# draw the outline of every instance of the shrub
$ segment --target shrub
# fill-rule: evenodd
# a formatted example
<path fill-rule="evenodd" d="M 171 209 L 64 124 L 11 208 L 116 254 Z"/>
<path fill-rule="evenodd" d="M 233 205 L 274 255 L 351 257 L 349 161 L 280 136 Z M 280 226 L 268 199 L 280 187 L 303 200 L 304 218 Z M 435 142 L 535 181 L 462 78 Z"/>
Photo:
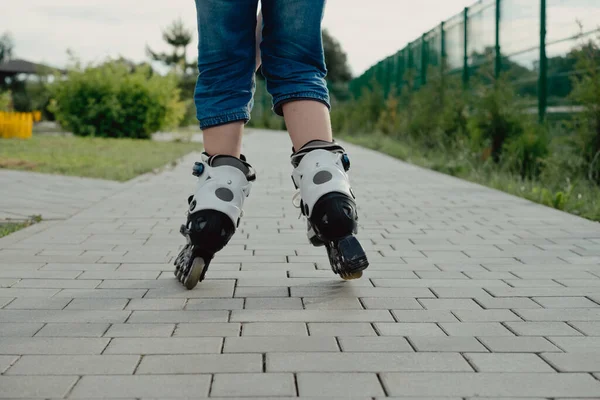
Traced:
<path fill-rule="evenodd" d="M 155 75 L 147 65 L 136 68 L 119 61 L 109 61 L 99 65 L 82 68 L 78 65 L 71 69 L 66 80 L 60 80 L 51 88 L 53 97 L 51 108 L 60 124 L 77 135 L 86 136 L 148 138 L 154 131 L 177 126 L 185 114 L 185 106 L 180 100 L 177 78 L 173 75 L 165 76 Z"/>
<path fill-rule="evenodd" d="M 11 105 L 11 94 L 8 90 L 7 92 L 0 92 L 0 111 L 10 111 Z"/>

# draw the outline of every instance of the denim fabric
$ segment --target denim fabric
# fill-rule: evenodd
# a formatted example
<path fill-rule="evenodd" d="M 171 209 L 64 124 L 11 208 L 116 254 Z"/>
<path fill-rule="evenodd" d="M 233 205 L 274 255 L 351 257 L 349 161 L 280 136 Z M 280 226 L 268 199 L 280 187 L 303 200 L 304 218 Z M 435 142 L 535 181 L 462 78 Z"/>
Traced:
<path fill-rule="evenodd" d="M 194 96 L 198 119 L 202 129 L 235 121 L 249 121 L 253 104 L 256 42 L 255 35 L 258 0 L 196 0 L 198 31 L 198 65 L 199 73 Z M 325 81 L 326 69 L 321 34 L 321 24 L 326 0 L 262 0 L 263 24 L 263 37 L 260 49 L 262 57 L 262 71 L 267 83 L 267 89 L 273 98 L 274 112 L 283 116 L 282 105 L 290 101 L 308 99 L 322 102 L 329 107 L 329 95 Z"/>

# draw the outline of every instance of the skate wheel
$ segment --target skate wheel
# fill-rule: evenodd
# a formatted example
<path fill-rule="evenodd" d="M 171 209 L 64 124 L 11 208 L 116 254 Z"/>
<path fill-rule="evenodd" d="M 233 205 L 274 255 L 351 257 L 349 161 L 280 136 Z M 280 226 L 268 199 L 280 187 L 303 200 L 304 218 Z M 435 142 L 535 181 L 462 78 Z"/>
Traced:
<path fill-rule="evenodd" d="M 351 280 L 360 279 L 363 275 L 363 271 L 360 271 L 352 273 L 342 276 L 343 279 L 349 281 L 347 280 Z"/>
<path fill-rule="evenodd" d="M 204 259 L 200 257 L 196 257 L 193 261 L 187 276 L 183 282 L 184 286 L 189 290 L 191 290 L 197 285 L 204 270 L 205 264 Z"/>

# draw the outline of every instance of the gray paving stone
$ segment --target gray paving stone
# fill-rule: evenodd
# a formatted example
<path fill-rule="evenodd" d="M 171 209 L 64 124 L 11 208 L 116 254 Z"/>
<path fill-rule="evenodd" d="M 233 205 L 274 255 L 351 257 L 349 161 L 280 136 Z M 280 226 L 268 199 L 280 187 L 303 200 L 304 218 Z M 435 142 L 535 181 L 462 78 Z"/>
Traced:
<path fill-rule="evenodd" d="M 562 351 L 543 337 L 491 337 L 481 337 L 480 340 L 490 351 L 494 352 L 503 353 L 507 352 L 514 353 L 529 353 L 552 352 L 558 352 Z"/>
<path fill-rule="evenodd" d="M 282 396 L 296 396 L 296 389 L 293 374 L 275 373 L 249 373 L 245 374 L 215 374 L 213 380 L 211 392 L 211 396 L 215 397 L 232 396 L 250 396 L 259 397 Z"/>
<path fill-rule="evenodd" d="M 103 354 L 182 354 L 219 353 L 221 348 L 222 342 L 222 338 L 178 338 L 171 337 L 167 338 L 113 338 Z"/>
<path fill-rule="evenodd" d="M 343 310 L 233 310 L 231 316 L 231 322 L 377 322 L 394 321 L 389 312 L 381 310 L 359 310 L 351 312 Z"/>
<path fill-rule="evenodd" d="M 600 307 L 600 305 L 584 297 L 566 297 L 546 297 L 534 298 L 533 300 L 540 304 L 545 308 L 557 308 L 561 309 L 570 308 L 589 308 Z"/>
<path fill-rule="evenodd" d="M 0 388 L 2 388 L 2 397 L 5 398 L 43 398 L 49 396 L 59 398 L 63 398 L 79 378 L 75 376 L 0 376 Z"/>
<path fill-rule="evenodd" d="M 244 308 L 251 310 L 302 310 L 303 308 L 302 300 L 299 298 L 280 298 L 276 297 L 270 298 L 262 298 L 256 297 L 254 298 L 248 298 L 246 299 Z"/>
<path fill-rule="evenodd" d="M 287 287 L 235 287 L 235 297 L 242 297 L 247 298 L 258 297 L 262 298 L 269 297 L 289 297 L 289 291 Z"/>
<path fill-rule="evenodd" d="M 178 323 L 173 336 L 190 337 L 219 337 L 238 336 L 240 335 L 241 325 L 240 323 Z"/>
<path fill-rule="evenodd" d="M 242 336 L 308 336 L 306 324 L 299 322 L 292 322 L 290 323 L 244 323 L 242 329 Z"/>
<path fill-rule="evenodd" d="M 372 373 L 298 373 L 297 378 L 298 390 L 300 397 L 305 395 L 325 397 L 336 396 L 377 396 L 379 395 L 386 396 L 376 374 Z"/>
<path fill-rule="evenodd" d="M 8 371 L 6 375 L 117 375 L 128 375 L 133 373 L 141 357 L 137 356 L 107 355 L 59 355 L 29 356 L 27 355 L 20 358 Z"/>
<path fill-rule="evenodd" d="M 197 375 L 191 380 L 189 376 L 183 375 L 171 375 L 161 376 L 159 380 L 155 376 L 145 375 L 123 376 L 105 376 L 90 375 L 82 377 L 69 396 L 73 398 L 86 397 L 132 397 L 136 398 L 143 397 L 151 397 L 166 398 L 176 393 L 178 396 L 195 398 L 198 396 L 208 396 L 211 378 L 210 375 Z"/>
<path fill-rule="evenodd" d="M 412 336 L 407 338 L 418 352 L 489 352 L 475 337 L 462 337 L 458 336 L 444 337 L 426 337 Z"/>
<path fill-rule="evenodd" d="M 100 323 L 104 322 L 109 323 L 117 323 L 124 322 L 130 315 L 130 311 L 110 311 L 96 310 L 74 313 L 64 312 L 61 310 L 0 310 L 0 323 L 11 322 L 33 322 L 56 323 Z"/>
<path fill-rule="evenodd" d="M 517 321 L 521 321 L 523 320 L 509 310 L 457 310 L 452 312 L 460 321 L 467 322 L 496 322 Z"/>
<path fill-rule="evenodd" d="M 309 286 L 305 287 L 290 287 L 291 297 L 352 297 L 389 298 L 435 298 L 436 296 L 427 288 L 403 288 L 399 291 L 397 288 L 367 287 L 347 287 L 343 286 L 335 287 L 330 287 Z M 238 297 L 237 291 L 239 287 L 236 291 L 236 297 Z"/>
<path fill-rule="evenodd" d="M 22 279 L 12 287 L 17 288 L 51 288 L 62 289 L 75 288 L 92 289 L 98 286 L 103 281 L 99 280 L 88 280 L 66 279 Z"/>
<path fill-rule="evenodd" d="M 223 352 L 226 353 L 256 353 L 279 352 L 338 352 L 339 348 L 334 337 L 314 337 L 292 336 L 277 336 L 259 337 L 247 336 L 245 337 L 226 337 Z"/>
<path fill-rule="evenodd" d="M 507 322 L 505 325 L 519 336 L 577 336 L 581 335 L 578 331 L 574 329 L 567 324 L 562 322 Z"/>
<path fill-rule="evenodd" d="M 477 372 L 491 372 L 514 373 L 518 372 L 522 373 L 533 372 L 554 372 L 554 369 L 552 368 L 535 354 L 523 354 L 519 353 L 501 354 L 468 353 L 464 355 L 470 362 L 476 368 Z"/>
<path fill-rule="evenodd" d="M 589 336 L 600 336 L 600 321 L 596 322 L 571 322 L 570 325 L 582 332 L 586 335 Z"/>
<path fill-rule="evenodd" d="M 375 323 L 374 326 L 377 332 L 383 336 L 425 336 L 423 337 L 432 336 L 447 336 L 439 326 L 434 323 L 400 323 Z"/>
<path fill-rule="evenodd" d="M 308 323 L 308 331 L 310 336 L 375 336 L 377 335 L 372 326 L 368 323 Z"/>
<path fill-rule="evenodd" d="M 471 299 L 421 299 L 420 302 L 426 310 L 461 310 L 465 309 L 472 310 L 480 310 L 482 309 L 476 302 Z"/>
<path fill-rule="evenodd" d="M 132 299 L 127 305 L 125 309 L 138 311 L 143 310 L 157 311 L 160 310 L 183 310 L 185 303 L 185 299 Z"/>
<path fill-rule="evenodd" d="M 104 334 L 111 324 L 102 323 L 48 323 L 41 330 L 36 333 L 35 337 L 100 337 Z"/>
<path fill-rule="evenodd" d="M 595 309 L 552 309 L 530 310 L 513 310 L 526 321 L 581 321 L 585 322 L 594 321 L 600 321 L 600 308 Z"/>
<path fill-rule="evenodd" d="M 227 322 L 228 318 L 228 314 L 227 311 L 133 311 L 131 316 L 128 321 L 132 323 L 179 323 L 202 322 Z"/>
<path fill-rule="evenodd" d="M 73 299 L 63 298 L 39 298 L 18 298 L 11 302 L 5 309 L 32 310 L 59 310 L 64 308 Z"/>
<path fill-rule="evenodd" d="M 141 298 L 146 294 L 147 290 L 145 289 L 63 289 L 54 296 L 58 297 L 81 298 L 111 298 L 115 299 L 132 298 Z"/>
<path fill-rule="evenodd" d="M 244 309 L 244 299 L 219 299 L 217 298 L 213 299 L 207 298 L 202 299 L 189 299 L 185 306 L 185 310 L 225 310 Z"/>
<path fill-rule="evenodd" d="M 422 372 L 439 371 L 473 371 L 468 363 L 458 354 L 446 353 L 392 353 L 388 352 L 382 353 L 351 353 L 345 352 L 343 353 L 268 353 L 266 357 L 267 372 L 284 372 L 372 372 L 395 371 L 401 372 L 416 371 Z"/>
<path fill-rule="evenodd" d="M 518 297 L 514 298 L 496 298 L 487 296 L 489 297 L 479 297 L 474 300 L 484 308 L 487 309 L 537 309 L 542 308 L 539 304 L 528 298 L 522 298 Z"/>
<path fill-rule="evenodd" d="M 60 291 L 59 289 L 38 289 L 16 288 L 0 288 L 0 298 L 33 297 L 47 298 L 51 297 Z"/>
<path fill-rule="evenodd" d="M 596 348 L 595 352 L 583 353 L 569 353 L 565 354 L 553 353 L 545 353 L 540 356 L 561 372 L 600 372 L 600 352 Z"/>
<path fill-rule="evenodd" d="M 124 324 L 114 324 L 108 329 L 104 335 L 104 337 L 171 337 L 175 328 L 175 324 L 160 324 L 156 323 L 152 324 L 147 324 L 128 323 Z"/>
<path fill-rule="evenodd" d="M 339 338 L 339 343 L 342 351 L 347 352 L 413 352 L 413 349 L 404 337 L 394 337 L 390 336 L 386 337 L 367 337 L 363 336 L 359 337 L 344 336 Z"/>
<path fill-rule="evenodd" d="M 17 356 L 0 356 L 0 374 L 4 373 L 19 357 Z"/>
<path fill-rule="evenodd" d="M 126 299 L 98 298 L 75 298 L 66 306 L 66 310 L 123 310 L 130 300 Z"/>
<path fill-rule="evenodd" d="M 263 363 L 261 354 L 204 354 L 200 355 L 150 355 L 143 358 L 135 374 L 200 374 L 207 373 L 211 374 L 222 373 L 244 373 L 261 372 Z"/>
<path fill-rule="evenodd" d="M 307 297 L 303 299 L 303 304 L 305 309 L 314 310 L 359 310 L 363 309 L 362 305 L 357 298 L 345 297 L 334 298 L 328 297 Z"/>
<path fill-rule="evenodd" d="M 600 337 L 548 337 L 549 340 L 565 352 L 570 353 L 600 353 Z"/>
<path fill-rule="evenodd" d="M 408 298 L 362 298 L 361 300 L 364 305 L 366 309 L 383 309 L 390 310 L 394 309 L 399 310 L 405 309 L 410 310 L 412 309 L 417 310 L 423 309 L 423 308 L 416 299 Z"/>
<path fill-rule="evenodd" d="M 596 397 L 600 395 L 600 382 L 585 374 L 493 373 L 451 373 L 406 373 L 402 374 L 394 373 L 384 373 L 381 378 L 389 394 L 393 395 L 434 396 L 493 397 L 517 397 L 584 396 L 592 396 Z M 437 382 L 433 386 L 431 382 Z"/>
<path fill-rule="evenodd" d="M 440 327 L 450 336 L 472 336 L 476 337 L 485 336 L 515 336 L 514 334 L 499 323 L 495 322 L 467 323 L 464 322 L 460 323 L 439 323 Z"/>
<path fill-rule="evenodd" d="M 393 313 L 397 321 L 402 322 L 454 322 L 459 320 L 449 311 L 443 310 L 392 310 Z"/>
<path fill-rule="evenodd" d="M 0 323 L 0 337 L 31 337 L 45 325 L 42 323 Z"/>
<path fill-rule="evenodd" d="M 45 354 L 61 355 L 62 354 L 100 354 L 108 343 L 109 339 L 95 338 L 67 338 L 45 337 L 3 337 L 0 341 L 0 354 L 7 354 L 11 355 L 16 354 L 30 355 Z"/>

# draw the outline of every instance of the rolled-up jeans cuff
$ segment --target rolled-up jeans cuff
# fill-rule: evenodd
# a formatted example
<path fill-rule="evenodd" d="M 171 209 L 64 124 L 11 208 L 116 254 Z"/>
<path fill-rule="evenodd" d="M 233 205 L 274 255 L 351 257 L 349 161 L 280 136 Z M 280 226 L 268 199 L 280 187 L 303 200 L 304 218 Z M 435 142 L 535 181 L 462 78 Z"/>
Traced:
<path fill-rule="evenodd" d="M 239 110 L 226 113 L 218 116 L 202 118 L 199 122 L 200 122 L 200 128 L 204 129 L 238 121 L 242 121 L 246 124 L 250 119 L 250 115 L 247 111 Z"/>
<path fill-rule="evenodd" d="M 283 105 L 290 102 L 301 100 L 312 100 L 320 102 L 327 106 L 328 109 L 331 109 L 329 98 L 329 96 L 324 94 L 312 91 L 303 91 L 305 92 L 300 92 L 277 96 L 274 100 L 274 111 L 278 116 L 283 116 Z"/>

